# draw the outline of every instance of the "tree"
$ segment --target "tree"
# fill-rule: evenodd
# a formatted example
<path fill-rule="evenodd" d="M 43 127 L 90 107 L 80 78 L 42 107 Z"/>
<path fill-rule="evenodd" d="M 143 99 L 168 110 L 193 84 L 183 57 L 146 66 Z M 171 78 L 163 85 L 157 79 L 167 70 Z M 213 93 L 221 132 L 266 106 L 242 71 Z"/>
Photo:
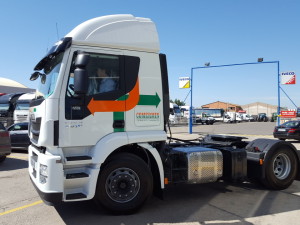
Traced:
<path fill-rule="evenodd" d="M 180 99 L 175 99 L 174 103 L 178 105 L 179 106 L 184 106 L 185 104 L 185 102 L 178 100 Z"/>

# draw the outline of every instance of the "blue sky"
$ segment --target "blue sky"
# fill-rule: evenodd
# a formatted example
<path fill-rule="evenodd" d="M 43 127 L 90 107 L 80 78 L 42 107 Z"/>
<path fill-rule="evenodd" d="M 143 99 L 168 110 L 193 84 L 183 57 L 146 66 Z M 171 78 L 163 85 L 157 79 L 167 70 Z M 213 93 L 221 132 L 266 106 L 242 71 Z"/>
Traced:
<path fill-rule="evenodd" d="M 13 79 L 31 88 L 37 88 L 37 82 L 30 82 L 29 78 L 35 65 L 52 45 L 76 26 L 84 21 L 95 17 L 112 14 L 133 14 L 134 16 L 151 18 L 156 24 L 160 39 L 161 52 L 167 54 L 171 98 L 185 100 L 189 90 L 178 89 L 178 78 L 184 76 L 190 76 L 192 67 L 203 66 L 205 62 L 209 62 L 213 65 L 219 65 L 252 62 L 256 62 L 258 57 L 263 57 L 265 61 L 280 61 L 280 71 L 295 71 L 298 76 L 300 72 L 300 32 L 299 28 L 300 16 L 300 0 L 254 0 L 250 1 L 234 0 L 202 0 L 180 1 L 171 0 L 157 1 L 129 0 L 125 1 L 117 0 L 104 1 L 96 0 L 81 1 L 77 0 L 51 1 L 20 1 L 0 1 L 1 12 L 0 16 L 1 32 L 0 77 Z M 277 69 L 276 64 L 262 64 L 256 65 L 194 70 L 193 106 L 199 106 L 216 101 L 223 101 L 241 105 L 259 101 L 277 105 Z M 282 87 L 296 104 L 300 106 L 299 84 Z M 281 91 L 281 106 L 294 107 Z M 190 96 L 185 103 L 190 105 Z M 56 23 L 59 29 L 57 36 Z"/>

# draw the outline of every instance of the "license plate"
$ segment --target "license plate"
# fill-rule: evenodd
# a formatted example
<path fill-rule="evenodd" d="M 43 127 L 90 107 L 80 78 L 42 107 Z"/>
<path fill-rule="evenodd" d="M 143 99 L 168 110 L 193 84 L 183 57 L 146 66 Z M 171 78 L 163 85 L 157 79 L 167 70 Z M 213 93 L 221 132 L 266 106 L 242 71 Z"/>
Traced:
<path fill-rule="evenodd" d="M 278 129 L 278 131 L 283 132 L 287 130 L 284 129 Z"/>

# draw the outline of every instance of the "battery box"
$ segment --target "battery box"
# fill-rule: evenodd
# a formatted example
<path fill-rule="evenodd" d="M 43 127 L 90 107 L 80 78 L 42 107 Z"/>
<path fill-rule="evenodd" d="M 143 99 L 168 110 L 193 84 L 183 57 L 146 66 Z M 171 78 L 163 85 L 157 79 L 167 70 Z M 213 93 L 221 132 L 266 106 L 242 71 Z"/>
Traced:
<path fill-rule="evenodd" d="M 223 159 L 222 154 L 220 150 L 198 146 L 192 146 L 190 147 L 176 147 L 171 150 L 172 162 L 172 181 L 175 183 L 181 182 L 196 183 L 202 183 L 215 182 L 218 178 L 222 177 L 223 165 Z"/>

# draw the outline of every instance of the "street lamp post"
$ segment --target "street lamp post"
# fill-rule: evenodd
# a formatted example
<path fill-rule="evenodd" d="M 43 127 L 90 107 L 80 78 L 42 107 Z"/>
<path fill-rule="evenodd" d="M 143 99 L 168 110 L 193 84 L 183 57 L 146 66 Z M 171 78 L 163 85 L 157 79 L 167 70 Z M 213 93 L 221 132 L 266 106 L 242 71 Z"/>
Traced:
<path fill-rule="evenodd" d="M 281 87 L 280 86 L 280 82 L 279 61 L 268 61 L 264 62 L 263 59 L 264 58 L 258 58 L 258 62 L 246 63 L 232 64 L 222 65 L 210 66 L 210 63 L 205 63 L 205 66 L 203 67 L 192 67 L 191 70 L 191 92 L 190 107 L 190 111 L 189 116 L 190 114 L 189 123 L 189 133 L 192 134 L 192 121 L 193 123 L 192 117 L 193 99 L 193 71 L 198 69 L 217 68 L 221 67 L 240 66 L 246 65 L 265 64 L 277 64 L 277 68 L 278 86 L 278 104 L 277 113 L 279 116 L 280 112 L 280 91 Z M 279 126 L 280 122 L 280 117 L 277 117 L 277 123 Z"/>

